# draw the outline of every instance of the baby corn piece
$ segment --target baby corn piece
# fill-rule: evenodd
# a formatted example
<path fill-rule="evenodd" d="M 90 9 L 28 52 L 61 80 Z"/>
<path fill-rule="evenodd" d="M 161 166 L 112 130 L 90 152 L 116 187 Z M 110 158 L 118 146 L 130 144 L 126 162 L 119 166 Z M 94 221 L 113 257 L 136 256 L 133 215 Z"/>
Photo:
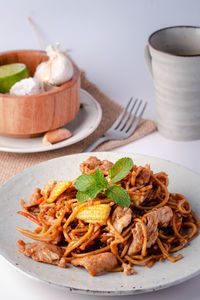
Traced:
<path fill-rule="evenodd" d="M 52 191 L 48 199 L 47 200 L 48 203 L 50 203 L 54 202 L 57 198 L 59 196 L 68 188 L 72 185 L 71 181 L 59 181 L 55 186 Z"/>
<path fill-rule="evenodd" d="M 88 206 L 81 208 L 76 217 L 86 222 L 87 223 L 97 223 L 101 225 L 105 225 L 109 216 L 111 208 L 110 205 L 106 204 L 101 204 L 97 205 L 94 205 Z"/>

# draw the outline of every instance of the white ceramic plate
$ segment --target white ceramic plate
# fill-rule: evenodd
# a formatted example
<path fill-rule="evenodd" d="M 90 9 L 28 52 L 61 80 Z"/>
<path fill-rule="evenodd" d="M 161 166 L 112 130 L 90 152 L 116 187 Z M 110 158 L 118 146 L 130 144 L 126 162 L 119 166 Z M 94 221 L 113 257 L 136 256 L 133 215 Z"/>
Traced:
<path fill-rule="evenodd" d="M 168 261 L 157 263 L 150 269 L 142 266 L 135 268 L 138 274 L 131 276 L 126 276 L 122 273 L 109 273 L 94 277 L 91 277 L 85 269 L 71 266 L 67 269 L 63 269 L 53 265 L 36 262 L 29 258 L 18 252 L 16 245 L 18 239 L 29 240 L 15 230 L 16 226 L 32 229 L 36 227 L 23 217 L 16 214 L 20 207 L 20 198 L 27 200 L 35 187 L 42 187 L 44 183 L 51 179 L 60 180 L 62 179 L 67 180 L 72 179 L 80 174 L 79 167 L 80 163 L 91 155 L 88 152 L 83 154 L 73 155 L 59 158 L 44 162 L 28 169 L 9 180 L 5 185 L 0 188 L 0 253 L 12 264 L 22 271 L 31 276 L 48 283 L 53 284 L 74 292 L 101 295 L 120 295 L 141 293 L 156 290 L 177 284 L 195 276 L 200 272 L 200 261 L 199 257 L 200 239 L 199 235 L 192 240 L 188 246 L 180 251 L 183 254 L 184 258 L 174 264 Z M 176 192 L 184 194 L 190 202 L 193 209 L 200 215 L 200 175 L 179 165 L 167 161 L 152 157 L 135 154 L 122 154 L 109 152 L 107 153 L 92 153 L 101 159 L 107 159 L 113 162 L 122 157 L 127 156 L 132 157 L 135 163 L 142 165 L 149 163 L 154 171 L 164 171 L 169 174 L 170 185 L 169 188 L 171 192 Z"/>
<path fill-rule="evenodd" d="M 98 126 L 101 120 L 102 116 L 102 111 L 100 106 L 98 102 L 87 92 L 81 89 L 80 92 L 80 103 L 83 103 L 83 108 L 80 109 L 78 114 L 74 120 L 69 123 L 64 127 L 68 129 L 72 132 L 72 136 L 68 139 L 52 145 L 50 146 L 44 146 L 42 143 L 42 137 L 32 138 L 27 139 L 7 138 L 9 137 L 0 136 L 0 151 L 8 152 L 27 153 L 40 152 L 53 150 L 68 146 L 76 143 L 82 140 L 88 136 L 93 133 L 93 132 Z"/>

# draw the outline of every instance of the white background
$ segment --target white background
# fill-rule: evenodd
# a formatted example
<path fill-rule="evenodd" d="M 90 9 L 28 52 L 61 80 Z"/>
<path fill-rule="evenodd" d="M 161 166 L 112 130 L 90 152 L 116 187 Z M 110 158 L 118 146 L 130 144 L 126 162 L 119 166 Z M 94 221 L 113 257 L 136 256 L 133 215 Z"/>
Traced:
<path fill-rule="evenodd" d="M 154 120 L 155 116 L 153 85 L 146 69 L 143 57 L 143 49 L 150 33 L 160 28 L 175 25 L 193 25 L 200 26 L 200 0 L 194 0 L 84 0 L 51 0 L 47 1 L 37 0 L 5 0 L 0 0 L 0 51 L 16 49 L 35 49 L 39 48 L 37 40 L 26 18 L 31 17 L 35 23 L 41 37 L 44 47 L 51 43 L 60 42 L 63 49 L 70 49 L 70 55 L 80 68 L 86 71 L 88 78 L 99 86 L 101 90 L 114 100 L 124 105 L 131 96 L 138 97 L 148 101 L 148 108 L 144 116 Z M 50 300 L 57 299 L 98 299 L 103 297 L 82 296 L 74 295 L 29 278 L 16 270 L 0 257 L 0 299 L 14 299 L 19 300 L 46 299 Z M 200 141 L 186 142 L 175 142 L 167 140 L 157 132 L 136 142 L 117 149 L 115 151 L 134 152 L 156 156 L 177 162 L 200 173 L 200 162 L 199 158 L 200 146 Z M 200 276 L 189 281 L 178 286 L 149 294 L 134 296 L 135 300 L 158 299 L 199 299 Z"/>

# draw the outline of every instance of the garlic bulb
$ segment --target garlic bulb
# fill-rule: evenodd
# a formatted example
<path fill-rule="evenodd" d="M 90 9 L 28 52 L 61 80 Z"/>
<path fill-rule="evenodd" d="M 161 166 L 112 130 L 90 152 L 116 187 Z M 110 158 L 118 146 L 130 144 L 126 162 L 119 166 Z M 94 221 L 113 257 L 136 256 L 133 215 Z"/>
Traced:
<path fill-rule="evenodd" d="M 71 79 L 73 75 L 73 66 L 71 61 L 68 57 L 66 53 L 60 51 L 59 48 L 59 44 L 57 44 L 55 48 L 51 45 L 46 48 L 46 52 L 49 59 L 48 61 L 42 63 L 37 66 L 36 71 L 34 77 L 44 82 L 54 85 L 59 85 Z"/>
<path fill-rule="evenodd" d="M 11 95 L 15 95 L 19 96 L 28 95 L 38 94 L 43 92 L 45 91 L 44 89 L 43 82 L 38 80 L 39 79 L 31 78 L 32 77 L 24 79 L 23 79 L 17 82 L 11 87 L 10 92 Z"/>

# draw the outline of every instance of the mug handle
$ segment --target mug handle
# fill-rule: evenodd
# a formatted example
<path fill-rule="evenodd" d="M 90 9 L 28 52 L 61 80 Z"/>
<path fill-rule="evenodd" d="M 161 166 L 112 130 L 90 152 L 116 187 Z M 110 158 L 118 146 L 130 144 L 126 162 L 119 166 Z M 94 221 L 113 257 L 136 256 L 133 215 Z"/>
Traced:
<path fill-rule="evenodd" d="M 152 78 L 153 78 L 152 65 L 152 57 L 151 57 L 148 44 L 146 44 L 144 50 L 144 56 L 147 68 Z"/>

